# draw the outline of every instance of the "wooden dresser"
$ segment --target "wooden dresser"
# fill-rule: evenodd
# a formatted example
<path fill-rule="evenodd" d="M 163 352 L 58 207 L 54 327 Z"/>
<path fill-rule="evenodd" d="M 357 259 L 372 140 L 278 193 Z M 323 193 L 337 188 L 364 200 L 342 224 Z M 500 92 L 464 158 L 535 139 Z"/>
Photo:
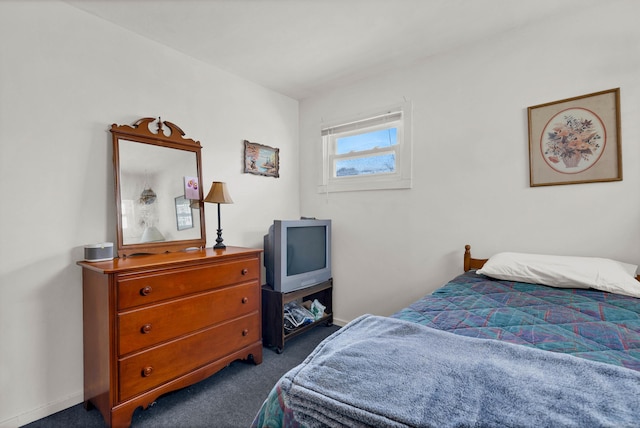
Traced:
<path fill-rule="evenodd" d="M 139 407 L 146 408 L 161 395 L 197 382 L 211 375 L 237 359 L 248 359 L 259 365 L 262 359 L 260 264 L 260 250 L 234 247 L 221 250 L 210 249 L 128 257 L 104 262 L 77 262 L 83 269 L 84 365 L 84 403 L 87 408 L 94 406 L 101 412 L 108 426 L 130 426 L 134 410 Z"/>

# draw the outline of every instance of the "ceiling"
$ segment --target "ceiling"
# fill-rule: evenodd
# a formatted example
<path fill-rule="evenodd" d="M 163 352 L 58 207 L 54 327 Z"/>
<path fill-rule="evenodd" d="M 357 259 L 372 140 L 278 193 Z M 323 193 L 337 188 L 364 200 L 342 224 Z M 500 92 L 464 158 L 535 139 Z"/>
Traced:
<path fill-rule="evenodd" d="M 63 0 L 69 4 L 204 62 L 296 99 L 301 99 L 375 75 L 417 63 L 439 53 L 481 39 L 503 34 L 533 22 L 592 5 L 601 0 L 127 0 Z"/>

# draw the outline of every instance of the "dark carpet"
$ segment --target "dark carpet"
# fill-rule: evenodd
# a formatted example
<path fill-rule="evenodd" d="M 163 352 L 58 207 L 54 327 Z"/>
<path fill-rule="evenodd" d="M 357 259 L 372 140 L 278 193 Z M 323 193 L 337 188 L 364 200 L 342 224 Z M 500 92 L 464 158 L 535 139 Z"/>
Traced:
<path fill-rule="evenodd" d="M 259 365 L 237 361 L 210 377 L 196 384 L 160 397 L 154 405 L 145 410 L 137 409 L 133 414 L 132 427 L 139 428 L 147 427 L 188 428 L 208 427 L 213 428 L 232 428 L 249 427 L 264 400 L 278 379 L 290 369 L 297 365 L 326 337 L 338 330 L 337 326 L 326 327 L 321 325 L 292 339 L 286 343 L 282 354 L 278 354 L 271 349 L 263 348 L 263 362 Z M 31 428 L 44 428 L 105 427 L 103 418 L 97 409 L 86 411 L 81 403 L 24 426 Z"/>

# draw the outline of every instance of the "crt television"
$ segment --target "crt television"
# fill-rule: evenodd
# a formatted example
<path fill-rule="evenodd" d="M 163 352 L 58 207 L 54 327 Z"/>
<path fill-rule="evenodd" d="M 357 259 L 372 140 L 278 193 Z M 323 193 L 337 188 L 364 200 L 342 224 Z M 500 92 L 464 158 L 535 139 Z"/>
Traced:
<path fill-rule="evenodd" d="M 276 291 L 286 293 L 315 285 L 328 280 L 332 277 L 331 270 L 331 220 L 311 219 L 303 219 L 299 220 L 275 220 L 264 237 L 264 265 L 266 269 L 267 283 Z"/>

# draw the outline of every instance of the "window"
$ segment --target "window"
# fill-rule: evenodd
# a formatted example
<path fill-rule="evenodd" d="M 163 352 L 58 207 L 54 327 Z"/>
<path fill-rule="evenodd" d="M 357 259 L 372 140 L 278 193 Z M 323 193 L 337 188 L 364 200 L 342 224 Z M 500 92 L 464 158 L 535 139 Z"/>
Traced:
<path fill-rule="evenodd" d="M 349 191 L 364 190 L 411 188 L 411 157 L 410 110 L 406 104 L 398 107 L 348 121 L 341 121 L 334 125 L 325 127 L 321 130 L 323 147 L 323 161 L 322 184 L 317 188 L 319 192 Z"/>

